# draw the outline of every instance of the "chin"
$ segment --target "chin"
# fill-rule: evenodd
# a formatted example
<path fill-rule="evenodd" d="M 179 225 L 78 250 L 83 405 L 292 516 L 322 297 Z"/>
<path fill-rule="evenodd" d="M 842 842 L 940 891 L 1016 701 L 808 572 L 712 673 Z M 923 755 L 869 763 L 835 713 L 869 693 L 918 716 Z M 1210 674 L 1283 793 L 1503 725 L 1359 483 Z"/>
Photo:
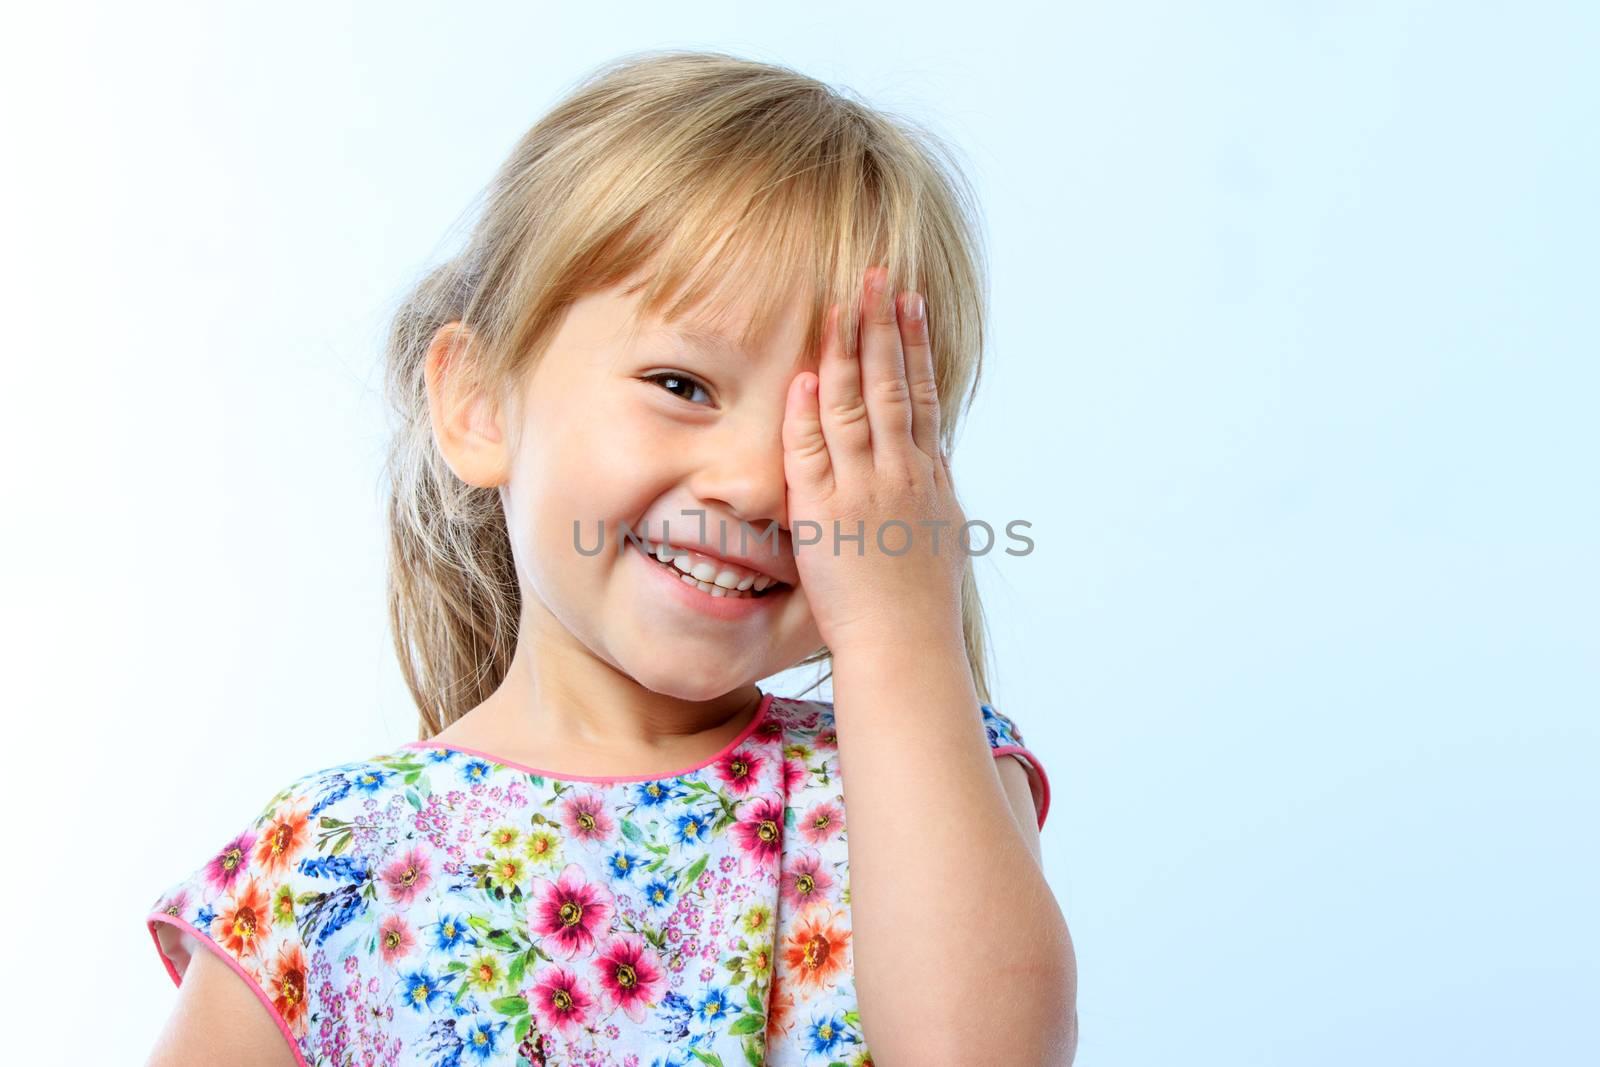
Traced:
<path fill-rule="evenodd" d="M 627 672 L 639 684 L 650 691 L 685 701 L 701 702 L 713 700 L 750 683 L 754 679 L 730 674 L 719 676 L 687 671 L 681 661 L 668 664 L 648 665 L 634 664 Z"/>

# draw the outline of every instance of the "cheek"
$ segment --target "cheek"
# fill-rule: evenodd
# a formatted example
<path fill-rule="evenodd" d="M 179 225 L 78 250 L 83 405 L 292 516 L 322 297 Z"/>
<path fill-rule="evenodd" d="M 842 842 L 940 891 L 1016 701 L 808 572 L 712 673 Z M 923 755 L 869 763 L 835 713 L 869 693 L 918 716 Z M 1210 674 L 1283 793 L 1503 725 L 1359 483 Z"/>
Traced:
<path fill-rule="evenodd" d="M 579 554 L 574 543 L 574 523 L 578 523 L 580 544 L 592 553 L 604 523 L 608 548 L 614 541 L 618 522 L 627 521 L 636 527 L 654 499 L 664 491 L 658 476 L 662 465 L 645 443 L 635 441 L 629 431 L 638 424 L 637 416 L 611 407 L 590 406 L 583 410 L 558 410 L 535 412 L 536 421 L 526 429 L 513 476 L 515 538 L 545 561 L 563 561 L 585 567 L 598 564 L 602 556 Z"/>

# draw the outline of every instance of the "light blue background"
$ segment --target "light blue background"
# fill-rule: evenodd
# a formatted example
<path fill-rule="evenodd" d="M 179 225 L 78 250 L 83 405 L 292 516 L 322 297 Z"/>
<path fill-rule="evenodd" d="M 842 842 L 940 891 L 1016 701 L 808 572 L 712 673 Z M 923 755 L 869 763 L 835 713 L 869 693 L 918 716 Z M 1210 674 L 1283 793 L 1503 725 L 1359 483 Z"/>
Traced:
<path fill-rule="evenodd" d="M 1586 3 L 1119 4 L 607 5 L 64 5 L 16 19 L 6 47 L 7 505 L 13 853 L 5 886 L 31 1024 L 7 1032 L 31 1062 L 79 1062 L 75 1033 L 143 1057 L 174 997 L 141 924 L 143 909 L 290 778 L 415 736 L 383 618 L 378 344 L 387 311 L 518 135 L 581 73 L 622 51 L 669 45 L 720 47 L 789 64 L 933 123 L 964 152 L 987 211 L 995 331 L 982 393 L 958 449 L 957 477 L 969 515 L 1033 521 L 1036 554 L 981 565 L 999 672 L 996 706 L 1014 716 L 1052 776 L 1045 864 L 1077 944 L 1085 1067 L 1597 1063 L 1597 972 L 1597 480 L 1600 20 Z"/>

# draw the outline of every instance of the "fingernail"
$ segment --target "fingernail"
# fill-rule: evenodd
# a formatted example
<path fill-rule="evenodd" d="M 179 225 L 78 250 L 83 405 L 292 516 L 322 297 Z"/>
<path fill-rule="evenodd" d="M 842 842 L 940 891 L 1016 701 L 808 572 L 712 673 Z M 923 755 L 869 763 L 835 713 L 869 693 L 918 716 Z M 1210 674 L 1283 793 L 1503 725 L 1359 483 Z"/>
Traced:
<path fill-rule="evenodd" d="M 924 303 L 921 294 L 914 291 L 908 294 L 906 305 L 906 317 L 909 322 L 915 323 L 921 321 L 924 313 Z"/>

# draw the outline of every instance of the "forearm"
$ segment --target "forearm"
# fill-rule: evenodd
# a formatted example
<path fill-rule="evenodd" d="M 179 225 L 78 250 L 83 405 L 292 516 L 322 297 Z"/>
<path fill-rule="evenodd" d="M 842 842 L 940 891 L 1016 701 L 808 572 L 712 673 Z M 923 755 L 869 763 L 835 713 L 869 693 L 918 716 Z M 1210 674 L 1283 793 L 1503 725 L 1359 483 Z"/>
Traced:
<path fill-rule="evenodd" d="M 1064 917 L 1016 825 L 984 732 L 965 651 L 957 633 L 928 641 L 910 634 L 886 648 L 835 651 L 833 675 L 835 717 L 846 812 L 854 977 L 867 1043 L 880 1067 L 980 1063 L 998 1039 L 1007 1045 L 1007 1063 L 1051 1065 L 1069 1062 L 1075 1002 L 1075 971 Z"/>

